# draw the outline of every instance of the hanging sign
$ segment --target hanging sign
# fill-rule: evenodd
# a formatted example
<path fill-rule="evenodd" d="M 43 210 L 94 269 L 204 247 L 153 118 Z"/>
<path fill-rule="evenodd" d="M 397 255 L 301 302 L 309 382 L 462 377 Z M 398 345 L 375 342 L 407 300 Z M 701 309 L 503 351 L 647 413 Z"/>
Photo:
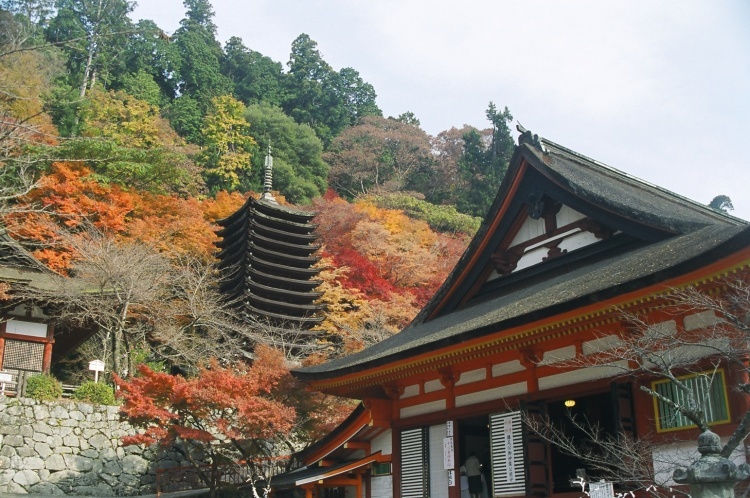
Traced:
<path fill-rule="evenodd" d="M 452 469 L 455 467 L 454 458 L 454 446 L 452 437 L 447 437 L 443 439 L 444 459 L 444 470 Z"/>

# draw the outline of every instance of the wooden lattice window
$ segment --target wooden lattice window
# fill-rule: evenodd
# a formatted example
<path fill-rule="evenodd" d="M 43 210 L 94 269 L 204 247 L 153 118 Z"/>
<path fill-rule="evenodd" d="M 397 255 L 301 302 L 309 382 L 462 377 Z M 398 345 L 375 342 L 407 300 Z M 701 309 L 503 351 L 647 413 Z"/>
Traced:
<path fill-rule="evenodd" d="M 44 344 L 42 343 L 22 341 L 6 339 L 3 360 L 3 368 L 41 372 L 43 368 Z"/>
<path fill-rule="evenodd" d="M 703 411 L 707 422 L 710 424 L 727 423 L 730 419 L 725 379 L 723 370 L 686 375 L 678 378 L 681 384 L 687 388 L 689 392 L 682 390 L 672 381 L 667 379 L 653 382 L 651 387 L 657 394 L 682 406 L 687 406 L 694 401 L 698 403 Z M 668 403 L 655 397 L 654 399 L 657 427 L 657 431 L 669 431 L 695 426 L 691 421 Z"/>

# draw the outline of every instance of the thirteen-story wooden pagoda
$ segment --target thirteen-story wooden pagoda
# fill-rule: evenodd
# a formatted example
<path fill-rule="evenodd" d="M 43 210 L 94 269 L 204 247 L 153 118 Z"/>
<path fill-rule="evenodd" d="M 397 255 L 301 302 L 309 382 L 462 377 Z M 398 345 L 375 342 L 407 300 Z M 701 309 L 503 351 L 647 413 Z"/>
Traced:
<path fill-rule="evenodd" d="M 217 223 L 222 227 L 217 233 L 223 239 L 217 243 L 219 266 L 224 275 L 221 291 L 240 306 L 253 319 L 272 326 L 301 331 L 308 331 L 323 320 L 322 305 L 315 303 L 322 293 L 315 290 L 323 281 L 316 279 L 321 269 L 314 266 L 321 259 L 315 253 L 321 248 L 317 241 L 316 225 L 311 222 L 316 213 L 293 209 L 280 205 L 271 193 L 272 156 L 269 149 L 266 161 L 264 192 L 259 199 L 249 198 L 239 210 Z"/>

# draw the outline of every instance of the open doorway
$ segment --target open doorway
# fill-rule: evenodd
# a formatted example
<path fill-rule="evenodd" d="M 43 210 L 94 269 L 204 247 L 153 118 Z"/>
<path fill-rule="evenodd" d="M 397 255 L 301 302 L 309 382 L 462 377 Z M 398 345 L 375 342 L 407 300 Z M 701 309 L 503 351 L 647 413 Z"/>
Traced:
<path fill-rule="evenodd" d="M 572 439 L 576 447 L 584 448 L 592 443 L 583 430 L 573 422 L 573 418 L 578 424 L 592 427 L 598 426 L 603 436 L 614 436 L 617 425 L 615 410 L 610 392 L 592 395 L 577 398 L 570 398 L 572 406 L 566 406 L 566 400 L 547 403 L 547 412 L 550 420 L 562 429 L 566 435 Z M 580 458 L 564 452 L 552 443 L 550 450 L 551 473 L 553 493 L 580 492 L 582 487 L 574 482 L 580 477 L 589 482 L 597 481 L 601 478 L 594 469 Z"/>
<path fill-rule="evenodd" d="M 469 418 L 458 420 L 458 432 L 460 440 L 458 447 L 458 455 L 462 470 L 464 470 L 464 464 L 473 452 L 479 460 L 481 467 L 483 486 L 482 498 L 492 496 L 491 482 L 492 484 L 491 463 L 490 440 L 489 415 L 485 415 Z M 466 476 L 462 475 L 461 478 L 462 489 L 461 496 L 468 496 L 468 488 L 464 489 L 467 483 Z"/>

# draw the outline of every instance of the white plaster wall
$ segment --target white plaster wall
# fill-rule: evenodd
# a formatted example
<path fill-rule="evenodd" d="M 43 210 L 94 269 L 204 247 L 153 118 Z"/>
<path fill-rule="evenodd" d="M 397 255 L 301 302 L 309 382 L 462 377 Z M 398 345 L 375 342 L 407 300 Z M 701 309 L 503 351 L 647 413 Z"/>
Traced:
<path fill-rule="evenodd" d="M 520 363 L 519 360 L 512 360 L 512 361 L 496 364 L 492 366 L 492 376 L 495 377 L 517 372 L 522 371 L 526 368 Z"/>
<path fill-rule="evenodd" d="M 393 482 L 392 475 L 388 475 L 384 476 L 376 476 L 371 478 L 371 488 L 372 486 L 371 494 L 372 498 L 393 498 Z"/>
<path fill-rule="evenodd" d="M 622 341 L 617 335 L 608 335 L 589 341 L 584 342 L 582 345 L 582 352 L 584 355 L 588 355 L 603 351 L 609 350 L 622 345 Z"/>
<path fill-rule="evenodd" d="M 575 358 L 576 352 L 575 345 L 565 346 L 565 347 L 553 350 L 547 351 L 544 354 L 542 361 L 539 362 L 539 365 L 550 365 Z"/>
<path fill-rule="evenodd" d="M 525 381 L 518 383 L 495 388 L 459 396 L 456 397 L 455 403 L 456 407 L 461 407 L 482 402 L 505 398 L 511 396 L 523 394 L 527 392 L 527 384 Z"/>
<path fill-rule="evenodd" d="M 513 240 L 510 244 L 511 247 L 527 241 L 544 234 L 545 232 L 545 223 L 542 218 L 535 220 L 528 217 Z"/>
<path fill-rule="evenodd" d="M 427 393 L 433 392 L 445 389 L 445 388 L 442 384 L 439 379 L 429 381 L 425 382 L 424 387 L 424 392 Z"/>
<path fill-rule="evenodd" d="M 404 408 L 400 409 L 400 418 L 406 418 L 410 417 L 434 412 L 444 410 L 446 409 L 446 404 L 445 400 L 439 400 L 431 402 L 422 404 Z"/>
<path fill-rule="evenodd" d="M 556 215 L 556 222 L 558 227 L 562 227 L 569 224 L 584 218 L 586 217 L 583 214 L 574 210 L 566 205 L 563 205 L 560 209 Z"/>
<path fill-rule="evenodd" d="M 447 434 L 446 424 L 442 424 L 429 427 L 429 464 L 430 490 L 429 494 L 430 498 L 448 498 L 448 472 L 444 467 L 444 450 L 443 441 Z"/>
<path fill-rule="evenodd" d="M 420 385 L 416 384 L 415 385 L 405 386 L 403 394 L 400 396 L 400 400 L 401 399 L 412 397 L 418 395 L 420 390 L 419 391 L 419 386 Z"/>
<path fill-rule="evenodd" d="M 375 453 L 380 450 L 383 455 L 388 455 L 392 454 L 392 433 L 391 429 L 389 429 L 372 439 L 370 443 L 371 447 L 371 453 Z"/>
<path fill-rule="evenodd" d="M 543 377 L 538 380 L 539 389 L 543 390 L 604 378 L 611 377 L 619 374 L 623 374 L 627 369 L 628 364 L 627 361 L 621 361 L 613 364 L 594 367 L 584 368 L 568 372 Z"/>
<path fill-rule="evenodd" d="M 455 385 L 457 386 L 479 381 L 486 379 L 486 371 L 485 367 L 480 369 L 474 370 L 461 373 L 460 379 Z"/>
<path fill-rule="evenodd" d="M 718 322 L 718 319 L 713 311 L 706 311 L 686 316 L 685 316 L 683 321 L 685 330 L 689 331 L 714 325 Z"/>

